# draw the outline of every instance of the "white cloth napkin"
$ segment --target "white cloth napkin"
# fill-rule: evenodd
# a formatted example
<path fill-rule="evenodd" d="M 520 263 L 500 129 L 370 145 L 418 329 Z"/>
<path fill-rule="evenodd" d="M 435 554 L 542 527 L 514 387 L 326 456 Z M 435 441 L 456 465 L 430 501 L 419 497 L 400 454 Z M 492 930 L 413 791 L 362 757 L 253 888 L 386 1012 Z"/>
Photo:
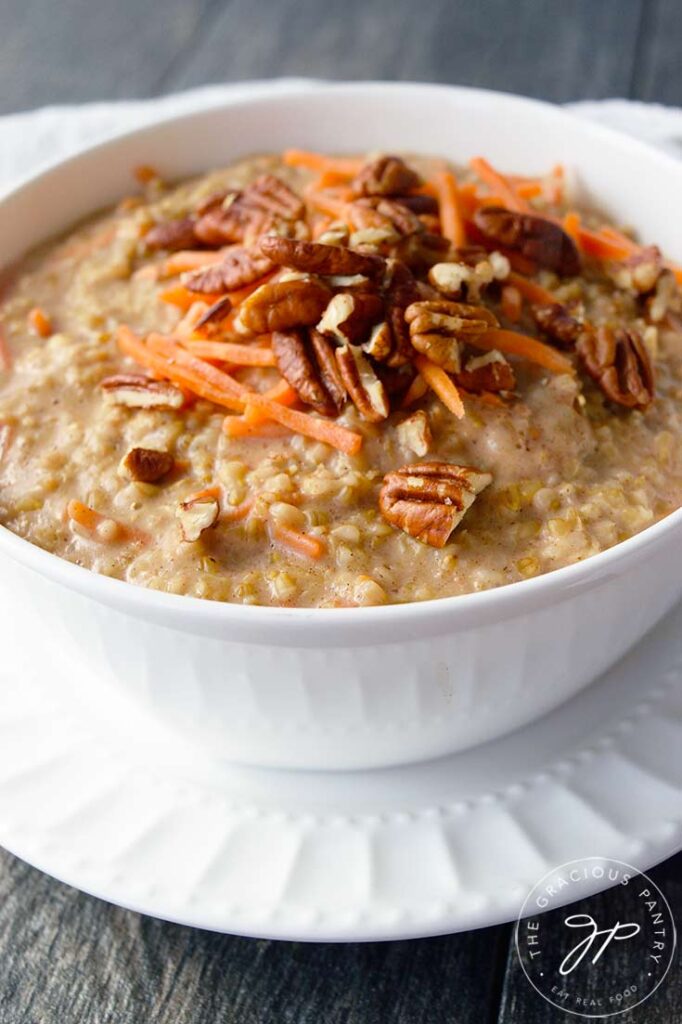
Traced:
<path fill-rule="evenodd" d="M 88 145 L 131 128 L 143 125 L 159 117 L 220 104 L 294 85 L 303 89 L 311 85 L 310 80 L 289 78 L 276 80 L 209 86 L 148 100 L 93 103 L 47 107 L 32 111 L 0 117 L 0 189 L 6 189 L 11 183 L 43 165 L 71 154 Z M 632 134 L 682 157 L 682 109 L 668 108 L 658 105 L 614 99 L 605 101 L 570 104 L 569 108 L 580 115 Z"/>

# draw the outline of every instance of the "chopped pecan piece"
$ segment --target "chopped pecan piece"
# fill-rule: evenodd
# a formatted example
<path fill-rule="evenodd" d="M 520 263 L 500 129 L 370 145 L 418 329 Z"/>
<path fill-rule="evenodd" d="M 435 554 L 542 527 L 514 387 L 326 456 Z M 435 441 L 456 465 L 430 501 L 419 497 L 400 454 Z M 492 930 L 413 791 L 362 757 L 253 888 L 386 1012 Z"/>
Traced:
<path fill-rule="evenodd" d="M 164 250 L 172 251 L 196 248 L 200 243 L 195 231 L 195 220 L 190 217 L 160 222 L 150 229 L 144 237 L 144 245 L 149 251 Z"/>
<path fill-rule="evenodd" d="M 336 358 L 342 380 L 352 401 L 364 419 L 370 422 L 378 422 L 388 417 L 390 410 L 389 400 L 384 385 L 374 372 L 369 362 L 357 346 L 346 344 L 336 350 Z"/>
<path fill-rule="evenodd" d="M 613 279 L 619 288 L 636 292 L 640 294 L 647 294 L 654 289 L 663 270 L 663 262 L 660 250 L 657 246 L 653 245 L 638 249 L 624 263 L 615 265 L 612 272 Z"/>
<path fill-rule="evenodd" d="M 465 289 L 468 301 L 475 302 L 480 300 L 481 291 L 494 281 L 504 280 L 510 272 L 509 260 L 498 252 L 488 253 L 481 249 L 481 258 L 474 261 L 473 252 L 469 257 L 469 261 L 456 261 L 437 263 L 430 268 L 428 275 L 430 283 L 441 293 L 453 298 L 458 298 Z"/>
<path fill-rule="evenodd" d="M 218 499 L 209 495 L 197 496 L 185 502 L 180 503 L 176 511 L 176 515 L 179 520 L 183 540 L 187 542 L 193 542 L 199 539 L 203 532 L 212 527 L 217 523 L 220 513 L 220 509 Z"/>
<path fill-rule="evenodd" d="M 275 176 L 270 174 L 265 174 L 258 178 L 247 187 L 242 194 L 243 198 L 253 207 L 267 211 L 283 220 L 296 220 L 303 215 L 305 207 L 303 201 L 285 183 Z"/>
<path fill-rule="evenodd" d="M 365 165 L 360 171 L 352 183 L 352 187 L 357 194 L 368 196 L 392 196 L 407 192 L 419 186 L 421 182 L 419 175 L 408 166 L 400 157 L 388 155 L 379 158 Z"/>
<path fill-rule="evenodd" d="M 240 246 L 236 246 L 227 253 L 222 261 L 184 275 L 183 282 L 190 291 L 201 293 L 216 294 L 240 289 L 257 281 L 273 270 L 273 264 L 267 257 Z"/>
<path fill-rule="evenodd" d="M 425 194 L 418 194 L 416 195 L 395 195 L 394 200 L 420 216 L 425 215 L 439 215 L 439 204 L 437 199 L 433 196 Z"/>
<path fill-rule="evenodd" d="M 378 362 L 385 362 L 389 357 L 393 349 L 393 333 L 390 326 L 387 321 L 383 321 L 372 328 L 369 338 L 361 346 L 364 352 Z"/>
<path fill-rule="evenodd" d="M 495 349 L 480 356 L 472 357 L 467 361 L 464 368 L 457 376 L 457 383 L 467 390 L 474 392 L 488 391 L 492 392 L 511 391 L 516 387 L 516 380 L 513 368 L 503 355 Z"/>
<path fill-rule="evenodd" d="M 319 332 L 332 337 L 342 343 L 356 344 L 367 339 L 373 324 L 383 315 L 383 302 L 379 295 L 371 292 L 340 292 L 333 296 L 316 327 Z"/>
<path fill-rule="evenodd" d="M 573 276 L 580 272 L 580 259 L 573 239 L 558 225 L 542 217 L 508 210 L 502 207 L 485 206 L 478 209 L 473 217 L 476 226 L 486 238 L 507 248 L 518 252 L 527 258 L 564 276 Z"/>
<path fill-rule="evenodd" d="M 111 403 L 132 408 L 156 408 L 179 409 L 185 404 L 185 398 L 181 390 L 168 383 L 154 380 L 143 375 L 131 374 L 120 374 L 103 379 L 99 385 L 103 392 L 105 399 Z"/>
<path fill-rule="evenodd" d="M 492 312 L 483 307 L 453 302 L 442 299 L 421 301 L 411 304 L 405 312 L 405 318 L 409 326 L 411 343 L 415 349 L 448 371 L 455 373 L 460 373 L 460 343 L 482 334 L 498 323 Z"/>
<path fill-rule="evenodd" d="M 139 447 L 134 447 L 128 451 L 121 463 L 121 468 L 126 476 L 134 481 L 150 483 L 154 483 L 158 481 L 172 470 L 174 465 L 174 458 L 169 452 Z"/>
<path fill-rule="evenodd" d="M 329 276 L 340 276 L 356 275 L 375 276 L 383 272 L 386 263 L 380 257 L 358 253 L 339 245 L 326 245 L 314 242 L 298 241 L 287 239 L 274 235 L 267 235 L 260 239 L 260 251 L 272 262 L 301 272 Z"/>
<path fill-rule="evenodd" d="M 399 442 L 404 447 L 421 457 L 427 454 L 432 444 L 432 437 L 428 415 L 424 410 L 417 410 L 399 423 L 396 429 Z"/>
<path fill-rule="evenodd" d="M 379 498 L 379 509 L 387 521 L 416 539 L 437 548 L 442 548 L 477 496 L 493 480 L 491 475 L 467 466 L 436 462 L 431 462 L 404 466 L 385 475 Z"/>
<path fill-rule="evenodd" d="M 564 304 L 556 302 L 543 305 L 532 306 L 532 314 L 539 328 L 547 334 L 551 340 L 564 349 L 573 349 L 585 327 L 577 318 L 572 315 Z"/>
<path fill-rule="evenodd" d="M 607 327 L 583 331 L 577 343 L 577 352 L 586 371 L 597 383 L 606 396 L 612 401 L 627 408 L 645 409 L 654 398 L 654 375 L 649 355 L 639 334 L 633 329 L 627 331 L 621 328 L 614 330 Z"/>
<path fill-rule="evenodd" d="M 272 346 L 280 373 L 294 389 L 304 403 L 308 404 L 324 415 L 334 415 L 339 413 L 345 401 L 345 390 L 338 371 L 330 342 L 315 331 L 310 339 L 303 330 L 291 330 L 287 332 L 273 331 Z"/>
<path fill-rule="evenodd" d="M 293 327 L 312 326 L 318 322 L 329 301 L 331 293 L 326 285 L 316 279 L 298 279 L 286 281 L 276 281 L 262 285 L 243 301 L 234 327 L 244 333 L 260 334 L 286 330 Z"/>

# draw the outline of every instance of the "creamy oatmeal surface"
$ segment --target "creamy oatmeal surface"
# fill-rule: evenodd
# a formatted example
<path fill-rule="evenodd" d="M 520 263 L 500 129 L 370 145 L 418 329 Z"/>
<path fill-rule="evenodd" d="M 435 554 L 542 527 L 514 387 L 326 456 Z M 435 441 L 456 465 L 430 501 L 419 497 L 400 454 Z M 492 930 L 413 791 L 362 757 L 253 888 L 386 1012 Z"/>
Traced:
<path fill-rule="evenodd" d="M 459 191 L 442 161 L 376 159 L 367 163 L 292 154 L 250 160 L 178 187 L 168 187 L 143 168 L 141 193 L 30 256 L 8 278 L 0 314 L 4 360 L 0 381 L 0 522 L 50 552 L 101 573 L 160 590 L 229 602 L 299 606 L 341 606 L 422 600 L 496 587 L 582 560 L 642 530 L 682 504 L 682 308 L 676 274 L 654 248 L 642 249 L 592 216 L 568 214 L 559 171 L 540 179 L 501 178 L 485 162 L 458 176 Z M 301 418 L 294 423 L 269 416 L 273 403 Z M 305 437 L 311 421 L 322 422 L 333 434 Z M 243 397 L 270 389 L 262 407 Z M 342 255 L 330 264 L 329 247 Z"/>

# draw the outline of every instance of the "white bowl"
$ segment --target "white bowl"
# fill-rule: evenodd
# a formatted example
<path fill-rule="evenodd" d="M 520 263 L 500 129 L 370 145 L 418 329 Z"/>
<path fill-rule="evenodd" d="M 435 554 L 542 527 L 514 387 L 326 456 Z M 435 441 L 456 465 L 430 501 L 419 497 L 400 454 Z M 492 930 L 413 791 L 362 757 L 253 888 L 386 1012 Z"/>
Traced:
<path fill-rule="evenodd" d="M 682 510 L 637 536 L 579 564 L 491 591 L 419 604 L 361 609 L 280 609 L 213 603 L 146 590 L 87 572 L 0 529 L 3 585 L 15 588 L 17 613 L 34 617 L 36 642 L 52 645 L 58 658 L 67 650 L 91 662 L 93 687 L 107 680 L 127 687 L 165 719 L 228 759 L 264 765 L 315 768 L 356 768 L 421 760 L 485 741 L 530 721 L 569 698 L 623 654 L 672 606 L 682 593 Z M 677 208 L 682 188 L 682 169 L 674 160 L 632 140 L 541 103 L 490 92 L 437 86 L 370 84 L 316 86 L 166 120 L 98 146 L 49 169 L 13 191 L 0 202 L 1 262 L 10 263 L 29 247 L 126 193 L 134 164 L 150 163 L 172 178 L 193 174 L 250 153 L 299 146 L 331 151 L 402 150 L 441 154 L 460 162 L 479 152 L 504 167 L 531 175 L 559 161 L 576 170 L 583 193 L 616 218 L 632 224 L 671 255 L 681 258 Z"/>

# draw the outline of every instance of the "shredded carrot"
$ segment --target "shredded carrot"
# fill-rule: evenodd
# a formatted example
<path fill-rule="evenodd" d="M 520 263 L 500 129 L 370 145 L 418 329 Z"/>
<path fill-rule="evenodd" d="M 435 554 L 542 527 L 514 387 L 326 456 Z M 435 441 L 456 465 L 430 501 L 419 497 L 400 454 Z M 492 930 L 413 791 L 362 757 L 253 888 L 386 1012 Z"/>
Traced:
<path fill-rule="evenodd" d="M 518 212 L 529 212 L 530 208 L 527 202 L 519 196 L 513 186 L 505 176 L 494 169 L 490 163 L 483 157 L 475 157 L 470 162 L 471 169 L 495 192 L 499 193 L 507 207 Z"/>
<path fill-rule="evenodd" d="M 622 242 L 610 237 L 603 232 L 594 232 L 581 226 L 579 234 L 579 244 L 582 251 L 593 258 L 601 260 L 613 260 L 618 261 L 627 259 L 634 252 L 632 244 L 627 246 Z"/>
<path fill-rule="evenodd" d="M 100 514 L 90 507 L 77 500 L 70 500 L 66 509 L 66 517 L 89 533 L 97 535 L 99 539 L 111 543 L 126 541 L 148 542 L 150 537 L 142 531 L 124 524 L 117 520 Z M 104 531 L 100 529 L 103 524 L 112 524 L 116 529 L 114 535 L 111 539 L 101 535 Z"/>
<path fill-rule="evenodd" d="M 428 385 L 422 376 L 417 374 L 410 385 L 402 400 L 401 407 L 405 408 L 422 398 L 428 389 Z"/>
<path fill-rule="evenodd" d="M 533 304 L 542 305 L 555 303 L 557 301 L 554 295 L 542 286 L 518 273 L 511 271 L 507 280 L 511 284 L 529 301 Z"/>
<path fill-rule="evenodd" d="M 272 540 L 281 544 L 300 556 L 315 560 L 320 559 L 326 552 L 326 544 L 319 538 L 276 523 L 270 522 L 270 533 Z"/>
<path fill-rule="evenodd" d="M 262 437 L 270 438 L 291 436 L 291 432 L 279 424 L 266 420 L 254 423 L 248 421 L 244 415 L 231 415 L 224 418 L 223 428 L 228 437 L 234 438 L 241 437 Z M 247 410 L 252 407 L 247 406 Z"/>
<path fill-rule="evenodd" d="M 207 251 L 201 250 L 180 250 L 168 256 L 160 265 L 160 272 L 162 276 L 168 277 L 205 268 L 214 264 L 222 262 L 224 255 L 222 250 Z"/>
<path fill-rule="evenodd" d="M 39 336 L 43 338 L 49 337 L 52 332 L 52 323 L 50 317 L 39 307 L 35 307 L 28 313 L 29 324 L 32 330 Z"/>
<path fill-rule="evenodd" d="M 218 360 L 238 366 L 254 366 L 261 367 L 276 366 L 275 356 L 271 349 L 252 344 L 242 344 L 227 342 L 183 339 L 184 346 L 195 355 L 203 358 Z"/>
<path fill-rule="evenodd" d="M 12 359 L 5 332 L 0 324 L 0 372 L 6 372 L 11 369 Z"/>
<path fill-rule="evenodd" d="M 545 187 L 545 194 L 548 202 L 554 205 L 557 205 L 562 202 L 565 184 L 565 167 L 561 164 L 556 164 L 553 168 Z"/>
<path fill-rule="evenodd" d="M 185 313 L 176 326 L 174 330 L 174 336 L 181 338 L 190 338 L 198 322 L 210 307 L 204 301 L 195 301 Z"/>
<path fill-rule="evenodd" d="M 162 301 L 176 306 L 183 311 L 188 311 L 194 303 L 198 301 L 198 293 L 191 291 L 182 285 L 175 285 L 164 290 L 158 294 L 158 298 Z M 202 300 L 209 305 L 223 297 L 221 294 L 202 294 Z"/>
<path fill-rule="evenodd" d="M 467 393 L 467 397 L 469 397 L 480 401 L 484 404 L 497 407 L 504 407 L 506 404 L 499 394 L 484 390 L 477 393 Z"/>
<path fill-rule="evenodd" d="M 296 403 L 298 396 L 297 392 L 290 386 L 286 380 L 282 378 L 277 384 L 263 392 L 264 397 L 271 401 L 278 402 L 283 405 L 290 406 Z M 256 407 L 247 402 L 244 414 L 244 418 L 245 422 L 253 426 L 267 422 L 268 418 L 262 409 Z"/>
<path fill-rule="evenodd" d="M 314 184 L 315 189 L 323 189 L 332 187 L 336 187 L 340 185 L 347 185 L 349 177 L 348 172 L 330 168 L 322 172 Z"/>
<path fill-rule="evenodd" d="M 186 502 L 207 500 L 208 499 L 214 499 L 220 501 L 222 497 L 222 488 L 218 485 L 212 485 L 191 494 L 183 500 Z"/>
<path fill-rule="evenodd" d="M 522 313 L 522 297 L 521 293 L 517 287 L 513 285 L 506 285 L 502 287 L 501 298 L 501 306 L 504 316 L 510 321 L 515 323 L 520 320 Z"/>
<path fill-rule="evenodd" d="M 471 335 L 467 337 L 468 343 L 476 347 L 487 350 L 496 349 L 501 352 L 512 355 L 516 355 L 556 373 L 574 373 L 572 362 L 553 348 L 529 336 L 513 331 L 501 329 L 491 329 L 480 335 Z"/>
<path fill-rule="evenodd" d="M 307 202 L 315 209 L 332 218 L 346 222 L 348 218 L 348 203 L 344 200 L 334 197 L 329 194 L 316 191 L 312 189 L 306 189 L 305 193 Z"/>
<path fill-rule="evenodd" d="M 269 418 L 281 424 L 294 432 L 318 440 L 350 455 L 358 454 L 363 441 L 362 435 L 349 430 L 331 421 L 289 408 L 258 393 L 248 393 L 248 403 L 265 412 Z"/>
<path fill-rule="evenodd" d="M 542 194 L 542 184 L 536 181 L 529 180 L 527 181 L 514 182 L 514 188 L 518 196 L 524 199 L 528 199 L 535 198 Z"/>
<path fill-rule="evenodd" d="M 133 176 L 138 183 L 142 185 L 148 184 L 152 181 L 161 179 L 159 173 L 153 166 L 145 164 L 141 164 L 134 167 L 132 171 Z"/>
<path fill-rule="evenodd" d="M 417 354 L 414 359 L 415 364 L 420 374 L 442 402 L 457 418 L 462 418 L 466 413 L 458 390 L 455 384 L 442 367 L 433 363 L 421 354 Z"/>
<path fill-rule="evenodd" d="M 313 223 L 311 228 L 313 240 L 317 240 L 323 233 L 327 231 L 332 222 L 330 217 L 323 215 L 314 215 Z"/>
<path fill-rule="evenodd" d="M 458 185 L 454 174 L 449 171 L 438 172 L 434 177 L 433 183 L 437 191 L 442 234 L 452 242 L 458 248 L 466 245 L 466 233 L 461 213 Z"/>
<path fill-rule="evenodd" d="M 239 522 L 247 518 L 253 508 L 254 502 L 254 498 L 248 498 L 240 504 L 236 506 L 228 506 L 221 514 L 221 521 L 228 522 Z"/>
<path fill-rule="evenodd" d="M 232 378 L 184 350 L 180 345 L 159 335 L 151 335 L 146 344 L 126 326 L 121 325 L 117 333 L 117 342 L 122 351 L 141 365 L 151 370 L 160 377 L 169 380 L 199 396 L 231 410 L 243 411 L 245 402 L 242 396 L 248 393 L 244 387 Z"/>
<path fill-rule="evenodd" d="M 573 240 L 576 244 L 580 245 L 581 217 L 577 212 L 571 211 L 565 215 L 562 222 L 562 226 L 564 230 Z"/>
<path fill-rule="evenodd" d="M 611 226 L 607 225 L 603 225 L 600 230 L 600 234 L 609 238 L 631 252 L 635 252 L 641 248 L 634 240 Z"/>
<path fill-rule="evenodd" d="M 355 176 L 361 170 L 365 163 L 363 159 L 342 157 L 331 157 L 311 151 L 295 149 L 290 149 L 283 152 L 282 160 L 287 166 L 303 168 L 320 173 L 331 171 L 343 176 L 347 179 Z"/>

